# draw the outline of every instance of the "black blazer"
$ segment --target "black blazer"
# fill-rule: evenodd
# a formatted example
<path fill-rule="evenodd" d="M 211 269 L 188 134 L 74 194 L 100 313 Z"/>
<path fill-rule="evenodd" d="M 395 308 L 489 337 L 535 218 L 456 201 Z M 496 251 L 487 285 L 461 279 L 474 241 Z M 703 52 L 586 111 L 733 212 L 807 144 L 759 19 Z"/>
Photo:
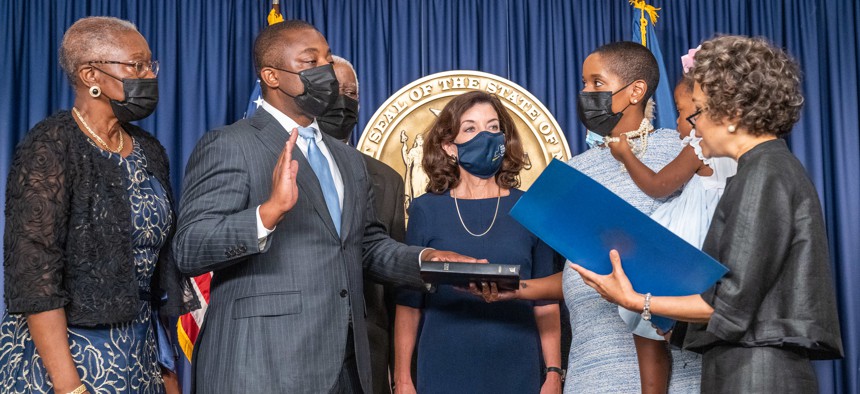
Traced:
<path fill-rule="evenodd" d="M 371 368 L 373 376 L 373 394 L 387 394 L 391 393 L 388 375 L 390 362 L 393 358 L 392 337 L 394 312 L 395 308 L 393 288 L 365 279 L 364 292 L 367 314 L 367 330 L 371 353 Z M 363 155 L 373 186 L 374 208 L 378 219 L 386 228 L 387 232 L 391 238 L 401 242 L 405 241 L 405 213 L 404 204 L 405 198 L 404 181 L 398 173 L 386 164 L 367 155 Z"/>
<path fill-rule="evenodd" d="M 715 213 L 702 250 L 729 267 L 729 272 L 701 296 L 715 309 L 707 324 L 688 324 L 684 345 L 690 350 L 704 352 L 715 346 L 739 346 L 746 347 L 771 346 L 804 350 L 811 359 L 842 358 L 843 352 L 824 221 L 817 193 L 800 162 L 789 151 L 784 140 L 779 139 L 762 143 L 745 153 L 738 161 L 737 174 L 729 180 Z"/>
<path fill-rule="evenodd" d="M 64 307 L 69 325 L 90 326 L 132 321 L 136 316 L 141 298 L 149 297 L 164 315 L 178 315 L 199 306 L 188 278 L 182 277 L 173 262 L 170 239 L 173 235 L 173 229 L 161 250 L 150 294 L 141 294 L 135 276 L 130 232 L 132 227 L 130 208 L 123 185 L 123 170 L 95 151 L 68 111 L 62 111 L 38 123 L 18 145 L 7 181 L 4 244 L 5 299 L 9 313 L 35 313 Z M 137 141 L 147 157 L 148 169 L 162 184 L 172 202 L 168 162 L 165 150 L 155 138 L 133 124 L 123 124 L 123 128 Z M 167 303 L 161 304 L 160 299 L 165 292 L 168 296 Z"/>

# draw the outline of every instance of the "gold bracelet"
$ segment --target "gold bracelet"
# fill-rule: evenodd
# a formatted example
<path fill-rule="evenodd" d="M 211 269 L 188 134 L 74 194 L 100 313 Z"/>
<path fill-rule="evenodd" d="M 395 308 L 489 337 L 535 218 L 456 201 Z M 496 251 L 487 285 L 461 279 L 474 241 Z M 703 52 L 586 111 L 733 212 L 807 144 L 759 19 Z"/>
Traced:
<path fill-rule="evenodd" d="M 86 392 L 87 392 L 87 387 L 83 384 L 77 387 L 77 388 L 67 394 L 82 394 Z"/>

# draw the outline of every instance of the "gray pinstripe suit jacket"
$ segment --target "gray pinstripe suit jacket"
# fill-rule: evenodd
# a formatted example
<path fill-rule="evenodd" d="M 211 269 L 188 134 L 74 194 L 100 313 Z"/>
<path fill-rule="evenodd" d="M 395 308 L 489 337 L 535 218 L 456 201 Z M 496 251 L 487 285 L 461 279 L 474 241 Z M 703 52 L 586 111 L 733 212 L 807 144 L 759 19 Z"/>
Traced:
<path fill-rule="evenodd" d="M 344 189 L 341 237 L 337 235 L 316 176 L 300 150 L 293 150 L 293 158 L 299 162 L 297 203 L 269 237 L 264 250 L 259 250 L 256 229 L 256 207 L 269 197 L 274 166 L 289 134 L 267 111 L 259 109 L 253 117 L 205 134 L 193 151 L 187 166 L 174 249 L 180 270 L 193 276 L 214 270 L 209 307 L 193 354 L 194 384 L 197 393 L 327 393 L 335 383 L 343 363 L 348 323 L 352 314 L 358 370 L 365 393 L 371 391 L 369 346 L 367 340 L 363 291 L 363 269 L 372 279 L 415 287 L 421 286 L 417 261 L 421 249 L 391 241 L 374 214 L 372 184 L 360 152 L 324 134 L 323 138 L 342 174 Z"/>

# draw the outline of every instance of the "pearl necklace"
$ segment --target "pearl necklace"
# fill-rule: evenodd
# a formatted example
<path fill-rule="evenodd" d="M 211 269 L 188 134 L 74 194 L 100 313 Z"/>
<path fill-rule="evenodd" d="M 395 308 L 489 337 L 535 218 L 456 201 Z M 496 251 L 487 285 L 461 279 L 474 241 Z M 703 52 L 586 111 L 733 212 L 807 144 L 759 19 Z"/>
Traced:
<path fill-rule="evenodd" d="M 499 192 L 498 196 L 494 215 L 491 223 L 488 228 L 484 232 L 480 234 L 476 234 L 470 231 L 468 227 L 464 223 L 459 207 L 457 198 L 451 190 L 451 195 L 454 199 L 456 211 L 462 226 L 469 234 L 475 237 L 480 237 L 486 235 L 492 228 L 496 220 L 499 209 L 501 194 L 501 190 L 499 187 Z"/>
<path fill-rule="evenodd" d="M 643 118 L 638 129 L 637 130 L 621 133 L 626 136 L 628 143 L 630 143 L 632 151 L 637 158 L 641 158 L 647 150 L 650 132 L 654 130 L 654 127 L 648 118 Z M 621 137 L 604 137 L 606 147 L 609 143 L 616 142 L 621 142 Z"/>
<path fill-rule="evenodd" d="M 81 114 L 76 107 L 72 107 L 75 114 L 84 126 L 87 131 L 93 137 L 107 150 L 114 153 L 118 153 L 122 152 L 124 145 L 124 140 L 123 133 L 120 129 L 119 136 L 120 138 L 118 147 L 115 150 L 108 146 L 106 142 L 99 136 L 94 132 L 84 119 Z"/>

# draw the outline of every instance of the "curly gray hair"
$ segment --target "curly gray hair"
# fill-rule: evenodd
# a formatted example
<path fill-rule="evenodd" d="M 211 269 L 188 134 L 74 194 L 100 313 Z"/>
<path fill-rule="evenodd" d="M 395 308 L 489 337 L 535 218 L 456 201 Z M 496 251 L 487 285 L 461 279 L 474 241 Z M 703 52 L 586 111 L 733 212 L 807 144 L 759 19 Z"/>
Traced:
<path fill-rule="evenodd" d="M 738 126 L 745 129 L 752 135 L 758 136 L 768 134 L 779 136 L 789 133 L 799 118 L 804 99 L 801 90 L 801 74 L 799 66 L 787 53 L 764 38 L 726 35 L 706 40 L 695 55 L 695 65 L 692 71 L 693 78 L 701 87 L 707 99 L 707 116 L 717 122 L 727 118 L 738 118 Z"/>
<path fill-rule="evenodd" d="M 76 86 L 77 81 L 76 74 L 79 66 L 93 60 L 106 60 L 119 46 L 117 42 L 111 39 L 120 33 L 138 32 L 136 26 L 128 21 L 112 17 L 95 16 L 78 19 L 65 33 L 59 51 L 59 63 L 72 86 Z"/>

